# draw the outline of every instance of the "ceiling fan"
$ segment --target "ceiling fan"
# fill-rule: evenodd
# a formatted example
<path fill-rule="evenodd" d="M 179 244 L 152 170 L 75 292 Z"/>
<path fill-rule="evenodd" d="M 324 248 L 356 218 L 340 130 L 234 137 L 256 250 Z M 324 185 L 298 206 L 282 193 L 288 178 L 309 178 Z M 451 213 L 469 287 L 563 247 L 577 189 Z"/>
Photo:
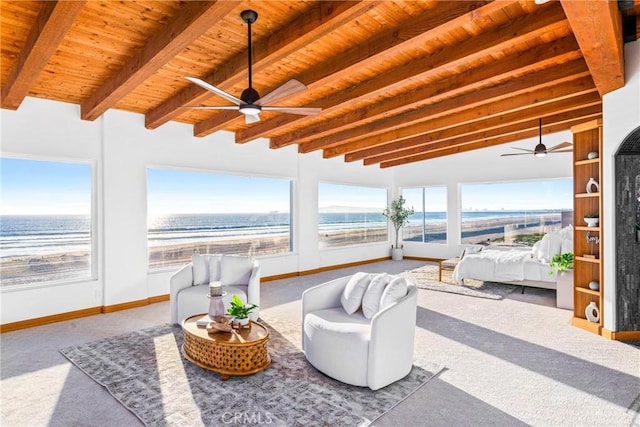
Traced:
<path fill-rule="evenodd" d="M 564 148 L 573 146 L 568 142 L 563 142 L 559 144 L 548 149 L 546 147 L 542 142 L 542 119 L 539 119 L 539 142 L 533 150 L 515 147 L 510 147 L 514 149 L 525 151 L 525 153 L 520 153 L 500 154 L 502 156 L 528 155 L 532 154 L 537 157 L 543 157 L 547 154 L 561 153 L 572 152 L 572 149 L 562 150 Z"/>
<path fill-rule="evenodd" d="M 236 105 L 210 106 L 187 106 L 184 108 L 201 109 L 224 110 L 236 110 L 245 115 L 245 123 L 250 124 L 260 121 L 259 115 L 261 111 L 276 111 L 301 115 L 316 115 L 321 112 L 321 108 L 307 107 L 299 107 L 279 106 L 269 105 L 271 103 L 303 91 L 307 89 L 305 85 L 296 79 L 292 79 L 286 82 L 263 97 L 252 87 L 252 61 L 251 38 L 251 24 L 256 22 L 258 16 L 257 12 L 250 10 L 243 10 L 240 15 L 243 21 L 248 24 L 248 87 L 244 90 L 239 98 L 224 91 L 198 78 L 192 77 L 186 77 L 186 79 L 199 86 L 231 102 Z"/>

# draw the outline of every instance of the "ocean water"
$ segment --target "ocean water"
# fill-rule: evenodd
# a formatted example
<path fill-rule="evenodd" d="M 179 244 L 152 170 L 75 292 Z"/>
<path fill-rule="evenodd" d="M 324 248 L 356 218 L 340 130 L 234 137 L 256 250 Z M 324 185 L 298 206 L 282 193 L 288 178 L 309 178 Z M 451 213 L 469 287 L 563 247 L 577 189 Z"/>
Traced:
<path fill-rule="evenodd" d="M 228 214 L 174 214 L 155 217 L 149 220 L 148 238 L 150 247 L 213 240 L 222 240 L 235 237 L 283 235 L 289 232 L 291 219 L 289 213 L 274 212 L 263 214 L 258 213 Z M 1 215 L 0 220 L 0 257 L 48 254 L 90 250 L 91 242 L 91 220 L 90 216 L 74 215 L 33 215 L 25 216 Z M 380 212 L 319 213 L 319 233 L 349 229 L 380 228 L 386 227 L 386 220 Z M 462 212 L 462 221 L 524 216 L 533 218 L 559 212 L 546 210 L 542 211 L 484 211 Z M 443 221 L 446 217 L 446 212 L 426 212 L 426 221 L 430 223 Z M 422 212 L 417 212 L 409 219 L 413 225 L 422 222 Z"/>
<path fill-rule="evenodd" d="M 91 216 L 77 215 L 0 215 L 0 258 L 29 255 L 37 255 L 81 251 L 91 251 Z"/>

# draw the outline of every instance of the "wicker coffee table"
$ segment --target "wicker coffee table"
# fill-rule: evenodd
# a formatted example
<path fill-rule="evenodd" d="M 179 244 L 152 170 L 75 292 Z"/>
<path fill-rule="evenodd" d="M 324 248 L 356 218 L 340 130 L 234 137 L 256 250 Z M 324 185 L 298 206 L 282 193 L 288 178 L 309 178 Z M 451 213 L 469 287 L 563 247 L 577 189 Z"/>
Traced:
<path fill-rule="evenodd" d="M 251 375 L 265 369 L 271 361 L 267 351 L 267 345 L 269 333 L 266 327 L 257 322 L 250 321 L 251 328 L 244 328 L 230 332 L 221 332 L 209 334 L 205 327 L 199 327 L 195 322 L 205 314 L 200 314 L 185 319 L 182 323 L 182 328 L 184 332 L 184 342 L 182 348 L 182 353 L 184 357 L 193 363 L 205 369 L 221 374 L 221 379 L 226 380 L 232 375 Z"/>

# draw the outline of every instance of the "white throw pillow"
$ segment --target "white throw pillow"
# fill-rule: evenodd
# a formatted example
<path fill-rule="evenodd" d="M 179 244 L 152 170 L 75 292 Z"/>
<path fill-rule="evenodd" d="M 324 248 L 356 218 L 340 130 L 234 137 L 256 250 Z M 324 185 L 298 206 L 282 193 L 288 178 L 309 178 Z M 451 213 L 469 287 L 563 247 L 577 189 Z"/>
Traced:
<path fill-rule="evenodd" d="M 568 253 L 573 253 L 573 241 L 574 240 L 565 238 L 562 242 L 561 250 L 561 254 Z"/>
<path fill-rule="evenodd" d="M 398 301 L 406 295 L 408 290 L 408 285 L 406 279 L 403 277 L 394 277 L 385 288 L 381 298 L 379 310 L 382 310 Z"/>
<path fill-rule="evenodd" d="M 220 256 L 218 255 L 210 255 L 209 258 L 209 281 L 219 281 L 220 279 Z"/>
<path fill-rule="evenodd" d="M 379 309 L 383 292 L 390 281 L 391 277 L 386 273 L 381 273 L 373 276 L 370 283 L 367 288 L 362 299 L 362 310 L 365 318 L 370 319 L 379 311 Z"/>
<path fill-rule="evenodd" d="M 560 232 L 561 236 L 565 239 L 573 239 L 573 229 L 571 224 L 566 227 L 560 230 Z"/>
<path fill-rule="evenodd" d="M 358 272 L 351 277 L 345 286 L 340 300 L 345 312 L 352 314 L 356 312 L 361 305 L 363 296 L 371 280 L 371 275 L 363 272 Z"/>
<path fill-rule="evenodd" d="M 531 257 L 536 259 L 540 259 L 541 257 L 541 247 L 542 243 L 541 241 L 537 241 L 533 246 L 531 252 Z"/>
<path fill-rule="evenodd" d="M 220 264 L 220 280 L 223 286 L 236 285 L 248 285 L 251 275 L 254 262 L 252 258 L 226 255 L 222 257 Z"/>
<path fill-rule="evenodd" d="M 209 264 L 207 259 L 205 256 L 195 254 L 192 255 L 193 285 L 209 284 Z"/>

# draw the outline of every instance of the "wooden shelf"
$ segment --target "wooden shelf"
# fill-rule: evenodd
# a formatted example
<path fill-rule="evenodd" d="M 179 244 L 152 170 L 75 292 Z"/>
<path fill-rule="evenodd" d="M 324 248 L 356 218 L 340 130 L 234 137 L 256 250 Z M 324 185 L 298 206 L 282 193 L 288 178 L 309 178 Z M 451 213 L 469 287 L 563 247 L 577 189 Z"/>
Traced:
<path fill-rule="evenodd" d="M 600 158 L 592 159 L 587 158 L 590 152 L 603 153 L 603 144 L 602 121 L 596 120 L 572 127 L 573 143 L 574 215 L 573 219 L 574 233 L 574 281 L 573 286 L 574 304 L 572 325 L 597 334 L 601 334 L 604 315 L 604 288 L 606 284 L 604 280 L 604 263 L 602 250 L 604 225 L 602 192 L 603 188 L 603 165 Z M 600 309 L 600 321 L 596 323 L 590 322 L 586 319 L 585 310 L 593 302 Z M 584 220 L 584 216 L 593 213 L 600 213 L 599 224 L 593 227 L 588 226 Z M 591 193 L 587 192 L 586 186 L 592 178 L 600 183 L 599 192 Z M 599 238 L 599 246 L 595 248 L 592 242 L 585 242 L 586 233 L 592 233 Z M 590 290 L 585 284 L 596 280 L 600 286 L 598 291 Z M 592 258 L 583 256 L 593 251 L 598 258 Z"/>
<path fill-rule="evenodd" d="M 600 228 L 599 226 L 597 227 L 579 226 L 575 226 L 574 229 L 578 231 L 587 231 L 600 232 Z"/>
<path fill-rule="evenodd" d="M 589 321 L 584 318 L 574 316 L 571 321 L 572 325 L 591 332 L 596 334 L 600 334 L 601 330 L 601 325 L 598 323 L 594 323 Z"/>
<path fill-rule="evenodd" d="M 595 291 L 588 288 L 585 288 L 576 286 L 575 289 L 578 292 L 596 296 L 600 297 L 600 293 L 599 291 Z"/>
<path fill-rule="evenodd" d="M 580 256 L 575 256 L 574 259 L 575 260 L 584 262 L 595 263 L 599 264 L 600 263 L 600 259 L 598 258 L 588 258 Z"/>
<path fill-rule="evenodd" d="M 579 160 L 575 162 L 576 167 L 577 166 L 588 165 L 598 164 L 600 161 L 599 157 L 595 159 L 591 159 Z"/>

